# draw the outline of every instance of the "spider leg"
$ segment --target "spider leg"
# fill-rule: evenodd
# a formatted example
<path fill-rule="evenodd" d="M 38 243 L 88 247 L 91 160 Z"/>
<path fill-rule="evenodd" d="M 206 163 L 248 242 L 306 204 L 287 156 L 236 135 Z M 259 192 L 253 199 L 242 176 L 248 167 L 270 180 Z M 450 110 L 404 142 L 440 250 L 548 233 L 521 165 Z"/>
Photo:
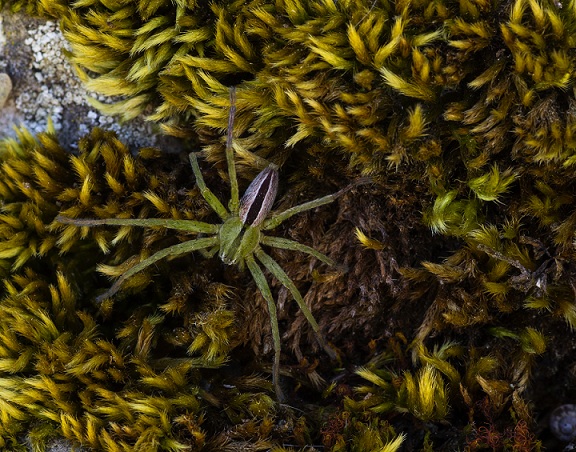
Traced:
<path fill-rule="evenodd" d="M 347 187 L 337 192 L 296 206 L 295 206 L 284 211 L 273 215 L 268 219 L 263 222 L 262 230 L 269 230 L 276 227 L 294 215 L 332 202 L 351 188 Z"/>
<path fill-rule="evenodd" d="M 231 86 L 229 95 L 230 103 L 227 132 L 226 153 L 227 166 L 231 189 L 231 197 L 228 206 L 230 211 L 234 215 L 238 214 L 239 204 L 239 188 L 238 186 L 236 170 L 234 158 L 233 141 L 233 127 L 236 110 L 236 94 L 235 87 Z"/>
<path fill-rule="evenodd" d="M 290 292 L 297 303 L 300 309 L 311 326 L 319 343 L 330 357 L 332 359 L 336 359 L 337 355 L 333 349 L 329 347 L 321 333 L 320 328 L 297 288 L 290 278 L 284 271 L 279 264 L 262 250 L 257 248 L 255 253 L 258 259 Z"/>
<path fill-rule="evenodd" d="M 281 224 L 282 222 L 296 214 L 324 205 L 332 202 L 345 193 L 354 188 L 361 185 L 365 185 L 373 182 L 371 178 L 365 177 L 366 178 L 361 178 L 340 190 L 332 194 L 298 205 L 281 212 L 274 214 L 268 219 L 262 223 L 262 230 L 269 230 L 274 228 Z"/>
<path fill-rule="evenodd" d="M 218 236 L 214 236 L 212 237 L 194 239 L 168 247 L 159 251 L 130 268 L 117 279 L 111 288 L 96 298 L 96 302 L 100 302 L 114 295 L 120 288 L 123 282 L 135 274 L 143 270 L 149 266 L 162 259 L 169 256 L 176 256 L 215 246 L 218 242 Z"/>
<path fill-rule="evenodd" d="M 219 226 L 203 222 L 190 220 L 152 219 L 122 219 L 118 218 L 108 219 L 75 219 L 59 215 L 55 219 L 56 222 L 64 224 L 71 224 L 77 226 L 87 226 L 89 227 L 101 225 L 131 226 L 148 227 L 161 227 L 189 232 L 216 234 Z"/>
<path fill-rule="evenodd" d="M 274 358 L 272 374 L 273 382 L 277 398 L 280 403 L 285 399 L 279 384 L 280 353 L 281 347 L 280 334 L 279 330 L 276 306 L 271 291 L 264 274 L 254 259 L 252 255 L 248 255 L 245 259 L 245 261 L 259 290 L 267 303 L 270 317 L 273 341 L 275 354 Z"/>
<path fill-rule="evenodd" d="M 196 180 L 196 182 L 200 190 L 202 196 L 210 206 L 218 215 L 221 219 L 225 221 L 228 217 L 228 212 L 223 205 L 214 194 L 206 185 L 199 167 L 198 161 L 196 156 L 193 152 L 189 154 L 190 161 Z"/>
<path fill-rule="evenodd" d="M 203 257 L 207 259 L 211 259 L 218 251 L 220 247 L 220 245 L 218 244 L 211 249 L 207 251 L 204 249 L 198 250 L 202 255 Z"/>
<path fill-rule="evenodd" d="M 302 252 L 306 253 L 331 266 L 335 266 L 337 264 L 334 261 L 322 253 L 319 252 L 313 248 L 292 240 L 278 237 L 270 236 L 266 236 L 262 234 L 260 241 L 261 243 L 272 247 L 289 250 Z"/>

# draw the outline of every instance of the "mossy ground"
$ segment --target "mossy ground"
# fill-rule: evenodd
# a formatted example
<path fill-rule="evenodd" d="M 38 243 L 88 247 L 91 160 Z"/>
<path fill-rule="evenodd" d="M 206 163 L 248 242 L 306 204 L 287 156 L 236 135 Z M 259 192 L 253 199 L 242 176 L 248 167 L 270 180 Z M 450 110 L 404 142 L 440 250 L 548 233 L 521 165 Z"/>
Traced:
<path fill-rule="evenodd" d="M 3 200 L 0 255 L 6 290 L 0 317 L 2 385 L 1 432 L 7 445 L 29 425 L 40 440 L 55 433 L 98 449 L 224 450 L 319 447 L 331 450 L 435 450 L 534 450 L 559 447 L 545 426 L 547 413 L 558 404 L 573 402 L 576 307 L 574 176 L 576 141 L 575 47 L 576 1 L 493 1 L 214 1 L 209 8 L 199 2 L 23 1 L 1 2 L 36 14 L 57 15 L 72 47 L 71 57 L 87 87 L 108 95 L 123 96 L 121 103 L 98 107 L 129 119 L 154 106 L 151 117 L 166 133 L 179 137 L 189 151 L 202 151 L 205 180 L 222 201 L 229 198 L 224 155 L 229 86 L 236 85 L 238 114 L 235 129 L 239 178 L 244 188 L 257 172 L 251 151 L 281 166 L 280 209 L 333 192 L 366 175 L 374 181 L 342 196 L 334 205 L 295 217 L 274 232 L 318 249 L 349 269 L 345 274 L 318 265 L 302 254 L 272 250 L 272 255 L 299 286 L 327 338 L 338 349 L 342 363 L 333 363 L 317 349 L 311 330 L 283 288 L 272 280 L 281 319 L 284 385 L 293 409 L 275 405 L 267 376 L 271 361 L 269 321 L 264 302 L 248 274 L 196 254 L 167 261 L 132 279 L 120 296 L 99 306 L 92 300 L 111 283 L 95 272 L 96 265 L 133 262 L 185 238 L 160 229 L 58 226 L 55 215 L 94 218 L 171 218 L 216 221 L 199 194 L 185 157 L 168 156 L 157 149 L 141 149 L 136 157 L 112 134 L 96 129 L 80 142 L 80 155 L 70 157 L 51 134 L 4 143 L 0 194 Z"/>

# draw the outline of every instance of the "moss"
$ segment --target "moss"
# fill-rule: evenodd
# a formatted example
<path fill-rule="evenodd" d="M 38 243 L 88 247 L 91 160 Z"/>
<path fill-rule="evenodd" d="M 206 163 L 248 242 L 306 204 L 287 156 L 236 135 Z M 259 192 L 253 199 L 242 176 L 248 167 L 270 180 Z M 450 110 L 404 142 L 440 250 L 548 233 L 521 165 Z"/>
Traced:
<path fill-rule="evenodd" d="M 280 233 L 327 253 L 349 271 L 311 274 L 307 257 L 273 252 L 292 279 L 299 282 L 314 315 L 343 360 L 342 370 L 317 356 L 303 317 L 284 302 L 285 293 L 277 286 L 280 321 L 286 324 L 284 374 L 291 376 L 288 393 L 297 406 L 300 397 L 308 403 L 304 421 L 289 416 L 293 430 L 281 431 L 284 414 L 270 408 L 269 387 L 259 379 L 258 390 L 238 383 L 241 379 L 223 367 L 217 376 L 208 369 L 228 357 L 244 376 L 270 365 L 267 357 L 255 358 L 270 342 L 265 305 L 252 283 L 239 273 L 199 256 L 165 264 L 133 280 L 118 302 L 97 307 L 90 303 L 108 284 L 93 273 L 97 263 L 114 266 L 184 239 L 160 230 L 56 227 L 54 216 L 205 219 L 211 214 L 192 185 L 188 166 L 155 150 L 143 150 L 136 159 L 110 134 L 96 130 L 81 142 L 79 157 L 69 159 L 50 133 L 35 139 L 25 134 L 6 147 L 0 194 L 4 200 L 0 249 L 0 267 L 7 282 L 24 274 L 52 286 L 62 273 L 107 341 L 124 350 L 139 350 L 149 361 L 160 348 L 166 359 L 200 358 L 202 366 L 191 375 L 189 385 L 210 386 L 207 405 L 227 405 L 257 391 L 265 408 L 228 409 L 226 421 L 206 407 L 203 423 L 194 418 L 189 425 L 206 425 L 206 440 L 251 441 L 252 447 L 295 439 L 297 445 L 320 443 L 335 450 L 354 444 L 385 446 L 407 432 L 406 448 L 434 450 L 480 449 L 527 450 L 540 448 L 537 426 L 551 406 L 575 395 L 570 368 L 576 343 L 574 240 L 576 225 L 574 206 L 575 119 L 574 60 L 575 3 L 541 0 L 483 1 L 212 1 L 209 8 L 198 2 L 50 2 L 72 47 L 70 57 L 87 86 L 102 94 L 122 97 L 121 103 L 97 106 L 127 119 L 145 113 L 168 133 L 194 142 L 210 164 L 203 168 L 212 188 L 225 178 L 224 148 L 229 86 L 237 86 L 236 156 L 243 185 L 255 175 L 257 159 L 248 150 L 281 166 L 281 208 L 334 191 L 349 180 L 369 174 L 375 182 L 339 199 L 333 211 L 321 210 L 293 219 Z M 43 14 L 54 14 L 41 2 L 3 2 Z M 324 400 L 312 388 L 325 379 L 333 381 Z M 251 409 L 260 414 L 251 422 L 241 420 Z M 240 315 L 246 328 L 233 328 Z M 129 375 L 138 375 L 140 367 L 129 367 Z"/>
<path fill-rule="evenodd" d="M 175 157 L 162 156 L 154 149 L 141 149 L 138 157 L 133 157 L 114 134 L 97 129 L 80 141 L 77 156 L 62 149 L 52 131 L 34 137 L 21 130 L 18 140 L 6 140 L 1 144 L 3 216 L 6 250 L 3 257 L 4 294 L 0 309 L 2 415 L 0 433 L 3 448 L 17 443 L 17 437 L 28 429 L 36 448 L 55 433 L 98 450 L 179 450 L 183 448 L 216 448 L 232 440 L 214 433 L 216 419 L 204 420 L 209 410 L 221 411 L 222 399 L 227 399 L 230 428 L 244 424 L 243 410 L 257 417 L 274 419 L 271 400 L 264 394 L 271 386 L 258 378 L 239 377 L 233 390 L 210 370 L 222 366 L 228 356 L 234 331 L 234 314 L 229 308 L 230 289 L 217 281 L 209 281 L 203 272 L 180 272 L 170 297 L 141 294 L 149 281 L 149 275 L 138 280 L 139 295 L 113 306 L 94 304 L 94 295 L 109 284 L 95 275 L 95 266 L 108 257 L 112 262 L 132 255 L 136 246 L 144 251 L 170 238 L 152 231 L 145 237 L 138 231 L 122 230 L 115 234 L 105 230 L 79 232 L 53 223 L 57 212 L 109 216 L 122 212 L 136 216 L 153 212 L 157 215 L 186 215 L 186 204 L 166 181 L 179 178 L 178 169 L 169 168 Z M 170 281 L 156 279 L 157 289 Z M 179 204 L 179 210 L 170 209 L 170 203 Z"/>
<path fill-rule="evenodd" d="M 18 138 L 4 140 L 0 146 L 5 237 L 4 286 L 0 325 L 0 400 L 3 416 L 0 423 L 1 447 L 17 447 L 19 435 L 27 431 L 35 447 L 41 449 L 47 438 L 59 435 L 97 450 L 177 450 L 188 447 L 193 450 L 254 449 L 267 448 L 290 441 L 303 447 L 316 441 L 326 417 L 314 386 L 323 384 L 317 363 L 305 359 L 315 354 L 301 334 L 304 317 L 296 318 L 290 332 L 300 362 L 290 373 L 298 385 L 291 383 L 290 394 L 293 401 L 309 393 L 320 405 L 306 417 L 297 417 L 291 409 L 279 410 L 272 397 L 272 382 L 252 374 L 269 366 L 270 358 L 264 357 L 261 365 L 249 348 L 261 354 L 261 339 L 268 336 L 268 322 L 264 306 L 254 306 L 251 301 L 262 301 L 238 271 L 225 271 L 219 260 L 194 255 L 162 263 L 154 268 L 154 285 L 150 273 L 133 278 L 115 301 L 95 302 L 96 297 L 110 285 L 94 271 L 99 266 L 133 261 L 182 238 L 159 229 L 73 228 L 55 221 L 57 214 L 103 218 L 116 216 L 201 219 L 211 214 L 196 188 L 185 189 L 192 179 L 188 161 L 153 149 L 140 149 L 134 157 L 113 133 L 96 129 L 81 140 L 74 155 L 61 147 L 52 129 L 35 137 L 21 129 Z M 388 428 L 379 427 L 383 420 L 373 419 L 370 425 L 357 424 L 350 433 L 359 443 L 396 450 L 403 439 Z M 315 290 L 333 289 L 334 275 L 318 275 Z M 238 311 L 249 321 L 239 335 Z M 326 358 L 320 369 L 330 371 Z M 319 301 L 328 296 L 311 292 Z M 297 259 L 290 268 L 303 268 Z M 22 246 L 11 246 L 15 236 Z M 263 314 L 265 320 L 251 321 Z M 248 349 L 237 346 L 247 341 Z"/>

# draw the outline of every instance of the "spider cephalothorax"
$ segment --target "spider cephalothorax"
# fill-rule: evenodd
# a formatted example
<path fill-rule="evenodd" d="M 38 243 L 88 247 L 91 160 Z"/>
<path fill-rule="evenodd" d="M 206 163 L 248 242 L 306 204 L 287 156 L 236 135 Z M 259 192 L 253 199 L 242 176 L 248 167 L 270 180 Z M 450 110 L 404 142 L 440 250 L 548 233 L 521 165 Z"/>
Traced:
<path fill-rule="evenodd" d="M 335 352 L 329 347 L 321 334 L 318 325 L 296 286 L 277 262 L 262 249 L 261 245 L 306 253 L 329 265 L 335 265 L 330 258 L 310 247 L 292 240 L 266 235 L 265 232 L 273 229 L 294 215 L 332 202 L 349 188 L 276 213 L 270 213 L 278 188 L 278 168 L 272 164 L 265 168 L 252 182 L 240 200 L 232 144 L 235 109 L 235 90 L 231 88 L 226 156 L 231 189 L 231 196 L 227 209 L 205 184 L 195 153 L 189 155 L 194 175 L 202 196 L 223 222 L 216 224 L 190 220 L 150 219 L 76 219 L 59 216 L 56 220 L 61 223 L 87 227 L 102 225 L 155 227 L 161 226 L 202 236 L 163 249 L 133 266 L 119 277 L 109 290 L 98 297 L 98 302 L 110 297 L 118 291 L 125 280 L 163 258 L 177 256 L 200 250 L 205 255 L 212 256 L 217 253 L 224 263 L 237 265 L 241 268 L 247 266 L 259 290 L 267 303 L 270 317 L 275 355 L 273 367 L 273 380 L 278 400 L 284 399 L 278 383 L 281 345 L 275 302 L 263 271 L 257 261 L 262 265 L 288 289 L 314 331 L 319 342 L 330 357 L 335 358 Z"/>

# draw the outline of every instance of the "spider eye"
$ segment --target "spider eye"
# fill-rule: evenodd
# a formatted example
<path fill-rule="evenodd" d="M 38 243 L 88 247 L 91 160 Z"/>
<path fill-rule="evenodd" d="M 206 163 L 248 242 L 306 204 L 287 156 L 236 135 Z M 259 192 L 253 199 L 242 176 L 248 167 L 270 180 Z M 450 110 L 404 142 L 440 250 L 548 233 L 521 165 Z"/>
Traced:
<path fill-rule="evenodd" d="M 239 214 L 241 220 L 244 225 L 255 226 L 261 223 L 265 219 L 272 208 L 277 193 L 279 176 L 276 165 L 270 165 L 261 172 L 258 175 L 250 184 L 240 201 Z"/>

